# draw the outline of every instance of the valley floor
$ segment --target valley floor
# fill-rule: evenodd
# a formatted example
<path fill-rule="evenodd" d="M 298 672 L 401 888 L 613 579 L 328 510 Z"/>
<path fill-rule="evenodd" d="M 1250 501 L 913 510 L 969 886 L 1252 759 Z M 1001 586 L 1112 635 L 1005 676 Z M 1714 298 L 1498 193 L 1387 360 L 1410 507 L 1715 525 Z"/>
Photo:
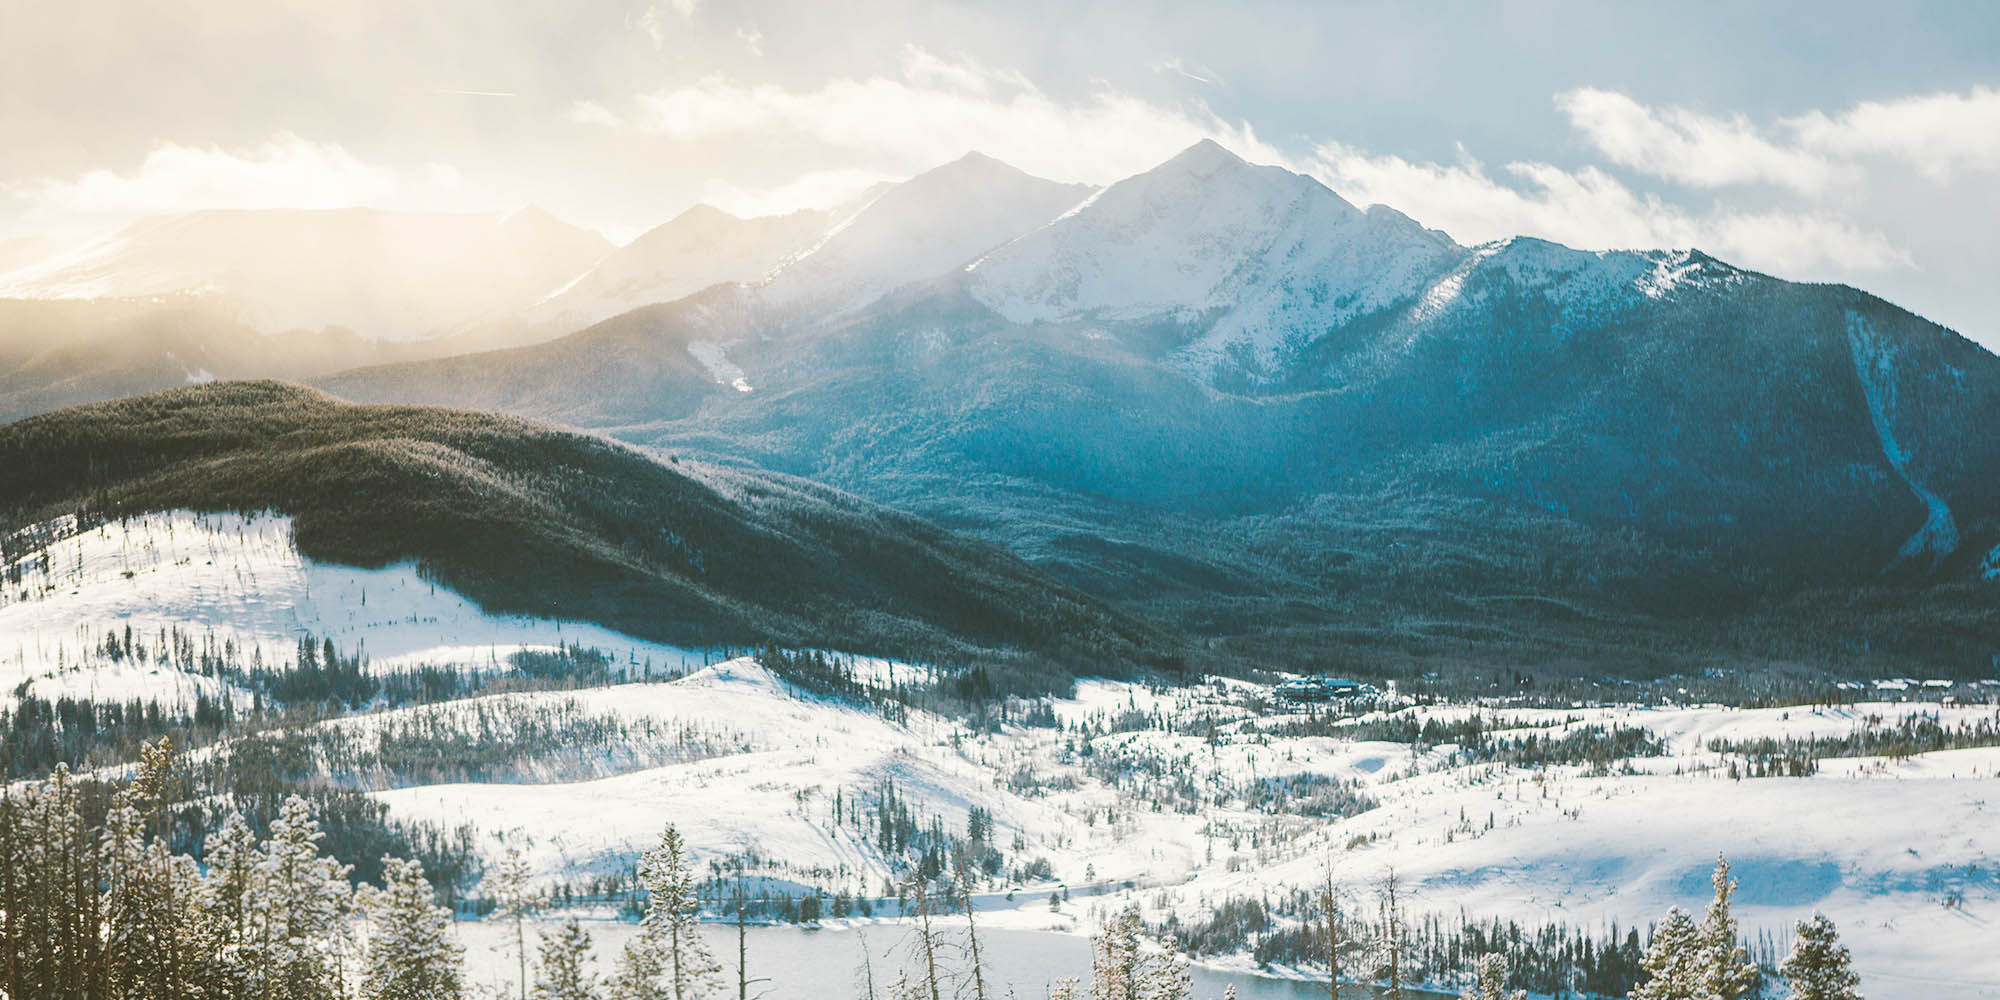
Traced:
<path fill-rule="evenodd" d="M 293 553 L 283 518 L 177 514 L 89 530 L 22 562 L 0 609 L 0 695 L 188 698 L 190 690 L 245 700 L 229 681 L 101 655 L 125 623 L 141 638 L 178 629 L 279 663 L 301 636 L 366 650 L 375 669 L 404 670 L 427 662 L 496 667 L 520 649 L 599 648 L 629 676 L 661 676 L 566 691 L 518 692 L 355 715 L 315 724 L 353 736 L 462 729 L 502 743 L 529 720 L 556 718 L 593 739 L 498 759 L 464 782 L 383 771 L 328 776 L 373 794 L 398 819 L 473 826 L 488 859 L 518 848 L 546 888 L 620 875 L 669 823 L 681 829 L 703 867 L 747 855 L 765 884 L 881 898 L 900 856 L 884 850 L 878 808 L 891 796 L 921 825 L 959 832 L 983 816 L 1006 860 L 978 898 L 981 924 L 996 931 L 1088 934 L 1105 916 L 1136 905 L 1149 921 L 1197 922 L 1228 899 L 1280 898 L 1332 878 L 1356 910 L 1373 909 L 1376 887 L 1394 870 L 1411 914 L 1565 925 L 1587 931 L 1648 926 L 1674 905 L 1700 911 L 1716 855 L 1727 855 L 1743 885 L 1736 906 L 1746 934 L 1783 950 L 1791 924 L 1818 909 L 1835 919 L 1874 1000 L 2000 997 L 2000 747 L 1983 746 L 1887 757 L 1826 758 L 1806 777 L 1746 777 L 1745 756 L 1716 743 L 1839 737 L 1923 717 L 1945 727 L 2000 722 L 1994 706 L 1908 701 L 1781 708 L 1388 704 L 1342 717 L 1278 700 L 1269 685 L 1215 678 L 1179 688 L 1085 679 L 1067 699 L 1012 706 L 1007 722 L 979 728 L 913 707 L 811 694 L 752 658 L 670 649 L 584 625 L 492 617 L 405 567 L 365 570 L 317 565 Z M 1523 763 L 1443 739 L 1385 738 L 1432 723 L 1435 733 L 1461 733 L 1476 715 L 1487 743 L 1643 730 L 1647 749 L 1596 763 Z M 837 656 L 858 681 L 875 687 L 927 677 L 922 667 Z M 623 924 L 595 919 L 604 969 Z M 493 950 L 491 924 L 463 927 L 475 955 Z M 1240 974 L 1253 964 L 1241 954 L 1212 960 Z"/>

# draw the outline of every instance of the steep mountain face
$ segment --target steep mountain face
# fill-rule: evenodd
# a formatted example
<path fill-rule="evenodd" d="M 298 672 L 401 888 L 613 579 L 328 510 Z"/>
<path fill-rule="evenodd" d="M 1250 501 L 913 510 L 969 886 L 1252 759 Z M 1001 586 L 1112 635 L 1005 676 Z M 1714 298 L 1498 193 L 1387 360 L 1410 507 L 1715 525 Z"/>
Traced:
<path fill-rule="evenodd" d="M 788 261 L 815 246 L 831 226 L 845 218 L 845 212 L 801 211 L 782 216 L 742 219 L 706 205 L 698 205 L 605 256 L 595 266 L 526 311 L 523 318 L 527 323 L 558 328 L 559 332 L 574 331 L 641 306 L 676 300 L 719 283 L 760 283 Z"/>
<path fill-rule="evenodd" d="M 509 418 L 434 409 L 353 406 L 299 387 L 256 382 L 217 384 L 61 411 L 0 427 L 0 468 L 36 470 L 34 475 L 0 477 L 0 535 L 75 513 L 84 523 L 158 511 L 270 511 L 291 516 L 298 550 L 309 557 L 364 567 L 406 562 L 479 602 L 488 612 L 590 620 L 640 638 L 695 645 L 774 642 L 926 657 L 986 650 L 1028 652 L 1074 663 L 1160 662 L 1173 648 L 1162 632 L 1068 589 L 1001 551 L 828 488 L 788 478 L 685 461 L 660 462 L 626 447 Z"/>
<path fill-rule="evenodd" d="M 369 339 L 405 340 L 434 335 L 519 310 L 578 275 L 612 248 L 602 238 L 531 208 L 503 216 L 406 213 L 361 209 L 314 211 L 205 211 L 143 220 L 97 244 L 0 277 L 0 298 L 52 299 L 121 298 L 198 294 L 229 302 L 240 322 L 267 333 L 342 327 Z"/>
<path fill-rule="evenodd" d="M 865 305 L 898 286 L 951 272 L 973 258 L 1043 225 L 1088 196 L 1091 188 L 1039 179 L 982 154 L 973 153 L 893 187 L 826 236 L 822 242 L 771 277 L 760 295 L 760 304 L 793 325 L 806 315 L 815 321 Z"/>
<path fill-rule="evenodd" d="M 1289 359 L 1329 332 L 1406 300 L 1430 278 L 1466 255 L 1452 240 L 1382 206 L 1360 211 L 1314 180 L 1277 167 L 1249 165 L 1213 142 L 1205 140 L 1152 171 L 1118 182 L 1055 223 L 1002 248 L 973 265 L 972 295 L 1013 323 L 1092 323 L 1116 331 L 1136 349 L 1204 380 L 1266 382 L 1279 377 Z"/>

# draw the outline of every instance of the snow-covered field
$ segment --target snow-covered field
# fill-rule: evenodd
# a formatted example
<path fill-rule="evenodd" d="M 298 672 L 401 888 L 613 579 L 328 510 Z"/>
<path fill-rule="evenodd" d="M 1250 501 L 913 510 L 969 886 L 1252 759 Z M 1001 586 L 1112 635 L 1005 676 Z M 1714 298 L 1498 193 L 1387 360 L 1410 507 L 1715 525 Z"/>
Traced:
<path fill-rule="evenodd" d="M 1008 902 L 997 886 L 986 922 L 1009 929 L 1082 931 L 1128 902 L 1193 917 L 1225 898 L 1317 885 L 1328 865 L 1363 904 L 1387 869 L 1403 876 L 1414 911 L 1580 926 L 1645 926 L 1674 905 L 1700 909 L 1716 854 L 1727 854 L 1743 884 L 1738 905 L 1747 930 L 1779 933 L 1815 909 L 1838 920 L 1874 997 L 2000 997 L 2000 769 L 2000 748 L 1947 751 L 1898 760 L 1831 761 L 1815 777 L 1730 780 L 1709 739 L 1846 734 L 1871 715 L 1891 721 L 1921 711 L 1947 723 L 1992 717 L 1995 709 L 1897 703 L 1822 709 L 1631 708 L 1497 713 L 1548 734 L 1598 722 L 1645 728 L 1668 741 L 1670 755 L 1632 760 L 1635 773 L 1590 777 L 1579 767 L 1522 768 L 1454 762 L 1450 746 L 1413 753 L 1408 744 L 1225 736 L 1217 743 L 1155 729 L 1095 736 L 1096 753 L 1157 754 L 1217 789 L 1256 775 L 1318 774 L 1361 782 L 1381 806 L 1344 820 L 1328 821 L 1225 808 L 1178 814 L 1105 786 L 1079 765 L 1062 731 L 1024 728 L 978 737 L 933 717 L 892 725 L 863 710 L 799 696 L 745 660 L 674 681 L 592 693 L 617 711 L 734 726 L 749 747 L 740 756 L 655 768 L 595 781 L 540 786 L 444 785 L 380 793 L 399 815 L 474 824 L 527 849 L 545 876 L 569 875 L 622 861 L 672 822 L 709 858 L 751 849 L 795 872 L 822 870 L 827 888 L 879 884 L 884 868 L 871 847 L 831 821 L 834 790 L 853 796 L 883 778 L 956 825 L 972 804 L 992 810 L 1003 844 L 1019 833 L 1026 857 L 1048 857 L 1058 882 L 1108 884 L 1112 890 L 1054 914 L 1032 886 Z M 1124 683 L 1090 681 L 1057 711 L 1069 723 L 1137 712 L 1242 711 L 1240 684 L 1158 693 Z M 1007 790 L 1007 778 L 1025 766 L 1051 785 L 1068 778 L 1076 787 L 1027 798 Z"/>
<path fill-rule="evenodd" d="M 997 880 L 979 902 L 987 925 L 1008 930 L 1082 932 L 1125 904 L 1193 919 L 1230 896 L 1278 896 L 1332 874 L 1364 906 L 1385 871 L 1398 872 L 1413 912 L 1577 926 L 1646 926 L 1673 905 L 1700 908 L 1715 855 L 1727 854 L 1743 883 L 1737 907 L 1748 934 L 1779 934 L 1815 909 L 1834 917 L 1875 1000 L 2000 997 L 2000 747 L 1944 751 L 1897 759 L 1826 760 L 1814 776 L 1733 779 L 1711 740 L 1832 736 L 1922 713 L 1946 725 L 1996 719 L 1994 706 L 1886 702 L 1829 708 L 1615 707 L 1533 709 L 1432 706 L 1397 711 L 1447 723 L 1479 712 L 1489 729 L 1557 736 L 1584 726 L 1642 728 L 1668 751 L 1606 769 L 1472 762 L 1451 747 L 1256 731 L 1286 718 L 1262 685 L 1223 679 L 1171 690 L 1093 679 L 1051 706 L 1059 727 L 1004 726 L 990 733 L 914 709 L 897 722 L 868 707 L 803 694 L 750 660 L 672 649 L 578 623 L 492 616 L 402 565 L 373 571 L 314 563 L 293 551 L 286 518 L 181 513 L 90 529 L 53 545 L 46 566 L 31 558 L 0 600 L 0 691 L 32 678 L 36 694 L 184 695 L 204 679 L 93 654 L 107 634 L 181 629 L 283 663 L 302 635 L 325 638 L 387 670 L 425 662 L 496 665 L 517 649 L 577 644 L 602 650 L 617 664 L 690 671 L 682 677 L 568 692 L 520 693 L 324 722 L 322 726 L 386 726 L 402 713 L 491 709 L 505 717 L 566 701 L 585 714 L 655 724 L 654 732 L 701 733 L 704 753 L 615 755 L 588 780 L 553 780 L 529 767 L 508 784 L 428 784 L 373 792 L 400 818 L 475 824 L 487 851 L 518 845 L 544 882 L 619 871 L 669 823 L 681 828 L 702 862 L 750 852 L 779 880 L 877 894 L 891 867 L 854 815 L 888 782 L 919 818 L 962 832 L 973 807 L 988 811 L 1010 868 L 1046 858 L 1053 877 L 1021 884 Z M 1241 794 L 1262 779 L 1315 775 L 1363 793 L 1377 805 L 1341 820 L 1252 805 Z M 921 676 L 912 665 L 855 660 L 855 676 L 878 683 Z M 1048 892 L 1064 883 L 1072 903 L 1051 910 Z"/>
<path fill-rule="evenodd" d="M 408 563 L 373 570 L 318 562 L 301 556 L 292 545 L 291 518 L 275 515 L 204 514 L 178 511 L 105 524 L 70 536 L 17 562 L 22 581 L 0 587 L 0 692 L 10 692 L 25 679 L 42 698 L 68 694 L 101 698 L 189 699 L 198 685 L 215 694 L 217 682 L 131 662 L 112 664 L 96 653 L 107 637 L 130 629 L 141 644 L 151 644 L 162 631 L 181 630 L 203 644 L 234 648 L 241 663 L 275 666 L 292 661 L 300 638 L 331 639 L 342 653 L 363 653 L 375 668 L 392 670 L 427 664 L 489 668 L 520 649 L 552 649 L 567 644 L 599 649 L 618 666 L 664 672 L 702 666 L 715 656 L 643 641 L 587 623 L 487 614 L 469 600 L 424 578 Z"/>

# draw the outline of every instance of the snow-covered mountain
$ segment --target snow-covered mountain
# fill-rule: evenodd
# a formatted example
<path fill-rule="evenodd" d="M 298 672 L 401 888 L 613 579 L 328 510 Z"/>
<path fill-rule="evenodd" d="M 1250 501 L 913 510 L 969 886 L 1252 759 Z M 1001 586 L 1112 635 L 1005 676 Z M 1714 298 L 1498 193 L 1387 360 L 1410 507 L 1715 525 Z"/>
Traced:
<path fill-rule="evenodd" d="M 719 283 L 759 283 L 791 259 L 815 246 L 844 214 L 837 211 L 801 211 L 785 215 L 743 219 L 704 204 L 697 205 L 604 257 L 590 269 L 528 309 L 523 318 L 531 324 L 557 326 L 567 333 L 644 305 L 675 300 Z"/>
<path fill-rule="evenodd" d="M 265 333 L 343 327 L 371 339 L 406 340 L 440 334 L 523 310 L 548 290 L 572 279 L 612 248 L 597 234 L 571 226 L 535 207 L 501 215 L 396 212 L 371 209 L 300 211 L 205 211 L 144 219 L 103 240 L 0 277 L 0 298 L 63 299 L 202 295 L 229 303 L 241 321 Z"/>
<path fill-rule="evenodd" d="M 1344 324 L 1410 299 L 1431 278 L 1467 255 L 1455 242 L 1382 205 L 1359 210 L 1313 179 L 1278 167 L 1250 165 L 1214 142 L 1205 140 L 1149 171 L 1116 183 L 1052 224 L 998 249 L 971 266 L 974 296 L 1015 323 L 1054 322 L 1171 326 L 1183 330 L 1170 360 L 1177 367 L 1204 376 L 1231 360 L 1267 378 L 1293 353 Z"/>
<path fill-rule="evenodd" d="M 774 275 L 762 288 L 762 304 L 787 318 L 809 313 L 816 319 L 862 307 L 898 286 L 950 273 L 977 257 L 1052 220 L 1090 195 L 1090 187 L 1040 179 L 982 154 L 973 153 L 890 188 L 831 232 L 817 245 Z"/>

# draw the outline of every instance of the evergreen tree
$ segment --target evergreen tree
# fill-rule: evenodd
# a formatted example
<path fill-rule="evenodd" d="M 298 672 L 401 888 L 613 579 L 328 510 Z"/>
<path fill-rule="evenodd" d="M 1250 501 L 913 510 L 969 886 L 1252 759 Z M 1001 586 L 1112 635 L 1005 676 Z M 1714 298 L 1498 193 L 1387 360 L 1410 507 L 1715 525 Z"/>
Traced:
<path fill-rule="evenodd" d="M 1142 966 L 1142 995 L 1149 1000 L 1191 1000 L 1193 989 L 1191 974 L 1187 963 L 1166 955 L 1147 957 Z"/>
<path fill-rule="evenodd" d="M 529 869 L 518 848 L 510 847 L 493 876 L 492 896 L 496 904 L 495 915 L 511 923 L 517 960 L 518 982 L 521 1000 L 526 1000 L 528 988 L 525 919 L 537 902 L 529 884 Z"/>
<path fill-rule="evenodd" d="M 198 870 L 192 859 L 172 854 L 164 836 L 166 821 L 165 796 L 173 764 L 172 742 L 163 736 L 158 742 L 141 746 L 142 760 L 134 779 L 117 793 L 106 819 L 103 855 L 105 859 L 104 904 L 106 930 L 105 956 L 110 995 L 123 1000 L 178 1000 L 194 991 L 192 956 L 197 955 L 202 934 L 186 908 L 198 881 Z"/>
<path fill-rule="evenodd" d="M 1713 1000 L 1706 989 L 1707 963 L 1701 933 L 1685 910 L 1674 906 L 1654 933 L 1641 964 L 1649 978 L 1631 993 L 1631 1000 Z"/>
<path fill-rule="evenodd" d="M 369 915 L 372 923 L 361 990 L 364 1000 L 454 1000 L 463 996 L 461 947 L 452 938 L 450 910 L 435 904 L 433 890 L 416 861 L 384 858 L 384 887 L 369 894 Z"/>
<path fill-rule="evenodd" d="M 250 928 L 249 908 L 258 873 L 258 845 L 251 827 L 240 813 L 231 813 L 206 841 L 207 871 L 195 895 L 194 906 L 199 915 L 201 959 L 199 981 L 205 994 L 215 996 L 253 995 L 250 985 L 252 975 L 243 958 Z"/>
<path fill-rule="evenodd" d="M 607 986 L 608 1000 L 663 1000 L 669 995 L 661 983 L 664 966 L 663 955 L 665 951 L 654 929 L 642 924 L 638 933 L 626 943 Z"/>
<path fill-rule="evenodd" d="M 1394 871 L 1390 870 L 1385 874 L 1380 890 L 1380 934 L 1374 955 L 1375 977 L 1384 981 L 1384 997 L 1388 1000 L 1405 1000 L 1404 971 L 1409 948 L 1400 898 L 1400 880 Z"/>
<path fill-rule="evenodd" d="M 1092 1000 L 1138 1000 L 1142 995 L 1140 988 L 1140 921 L 1136 910 L 1127 910 L 1106 923 L 1092 939 L 1093 951 L 1093 969 Z"/>
<path fill-rule="evenodd" d="M 264 998 L 319 997 L 333 992 L 336 954 L 341 940 L 340 930 L 352 906 L 352 888 L 347 880 L 348 868 L 319 853 L 322 834 L 307 800 L 294 794 L 285 801 L 257 857 L 255 869 L 243 899 L 245 922 L 239 953 L 251 995 Z"/>
<path fill-rule="evenodd" d="M 1701 945 L 1705 955 L 1703 984 L 1707 995 L 1718 1000 L 1740 1000 L 1755 993 L 1759 984 L 1759 969 L 1748 958 L 1747 949 L 1739 941 L 1738 925 L 1731 912 L 1731 901 L 1737 886 L 1725 859 L 1718 856 L 1712 879 L 1714 895 L 1701 928 Z"/>
<path fill-rule="evenodd" d="M 1186 965 L 1167 955 L 1146 955 L 1143 949 L 1141 921 L 1136 909 L 1129 909 L 1110 920 L 1093 938 L 1093 967 L 1092 1000 L 1185 1000 L 1191 995 L 1192 985 Z"/>
<path fill-rule="evenodd" d="M 639 875 L 648 892 L 647 910 L 641 922 L 648 933 L 640 936 L 660 952 L 662 971 L 666 978 L 664 996 L 670 1000 L 694 1000 L 721 992 L 720 967 L 699 935 L 699 902 L 696 892 L 697 878 L 678 831 L 670 825 L 663 832 L 660 844 L 642 856 Z"/>
<path fill-rule="evenodd" d="M 1812 919 L 1800 922 L 1796 929 L 1797 936 L 1790 954 L 1779 968 L 1788 985 L 1790 1000 L 1863 1000 L 1858 988 L 1859 978 L 1850 967 L 1851 956 L 1847 947 L 1839 942 L 1834 923 L 1822 914 L 1815 914 Z"/>
<path fill-rule="evenodd" d="M 1461 1000 L 1527 1000 L 1526 990 L 1508 991 L 1506 987 L 1510 972 L 1510 961 L 1504 953 L 1494 953 L 1479 957 L 1476 966 L 1474 984 L 1460 993 Z"/>
<path fill-rule="evenodd" d="M 591 945 L 589 936 L 573 918 L 568 921 L 557 932 L 542 931 L 538 971 L 533 990 L 534 1000 L 595 1000 L 596 977 L 589 969 Z"/>

